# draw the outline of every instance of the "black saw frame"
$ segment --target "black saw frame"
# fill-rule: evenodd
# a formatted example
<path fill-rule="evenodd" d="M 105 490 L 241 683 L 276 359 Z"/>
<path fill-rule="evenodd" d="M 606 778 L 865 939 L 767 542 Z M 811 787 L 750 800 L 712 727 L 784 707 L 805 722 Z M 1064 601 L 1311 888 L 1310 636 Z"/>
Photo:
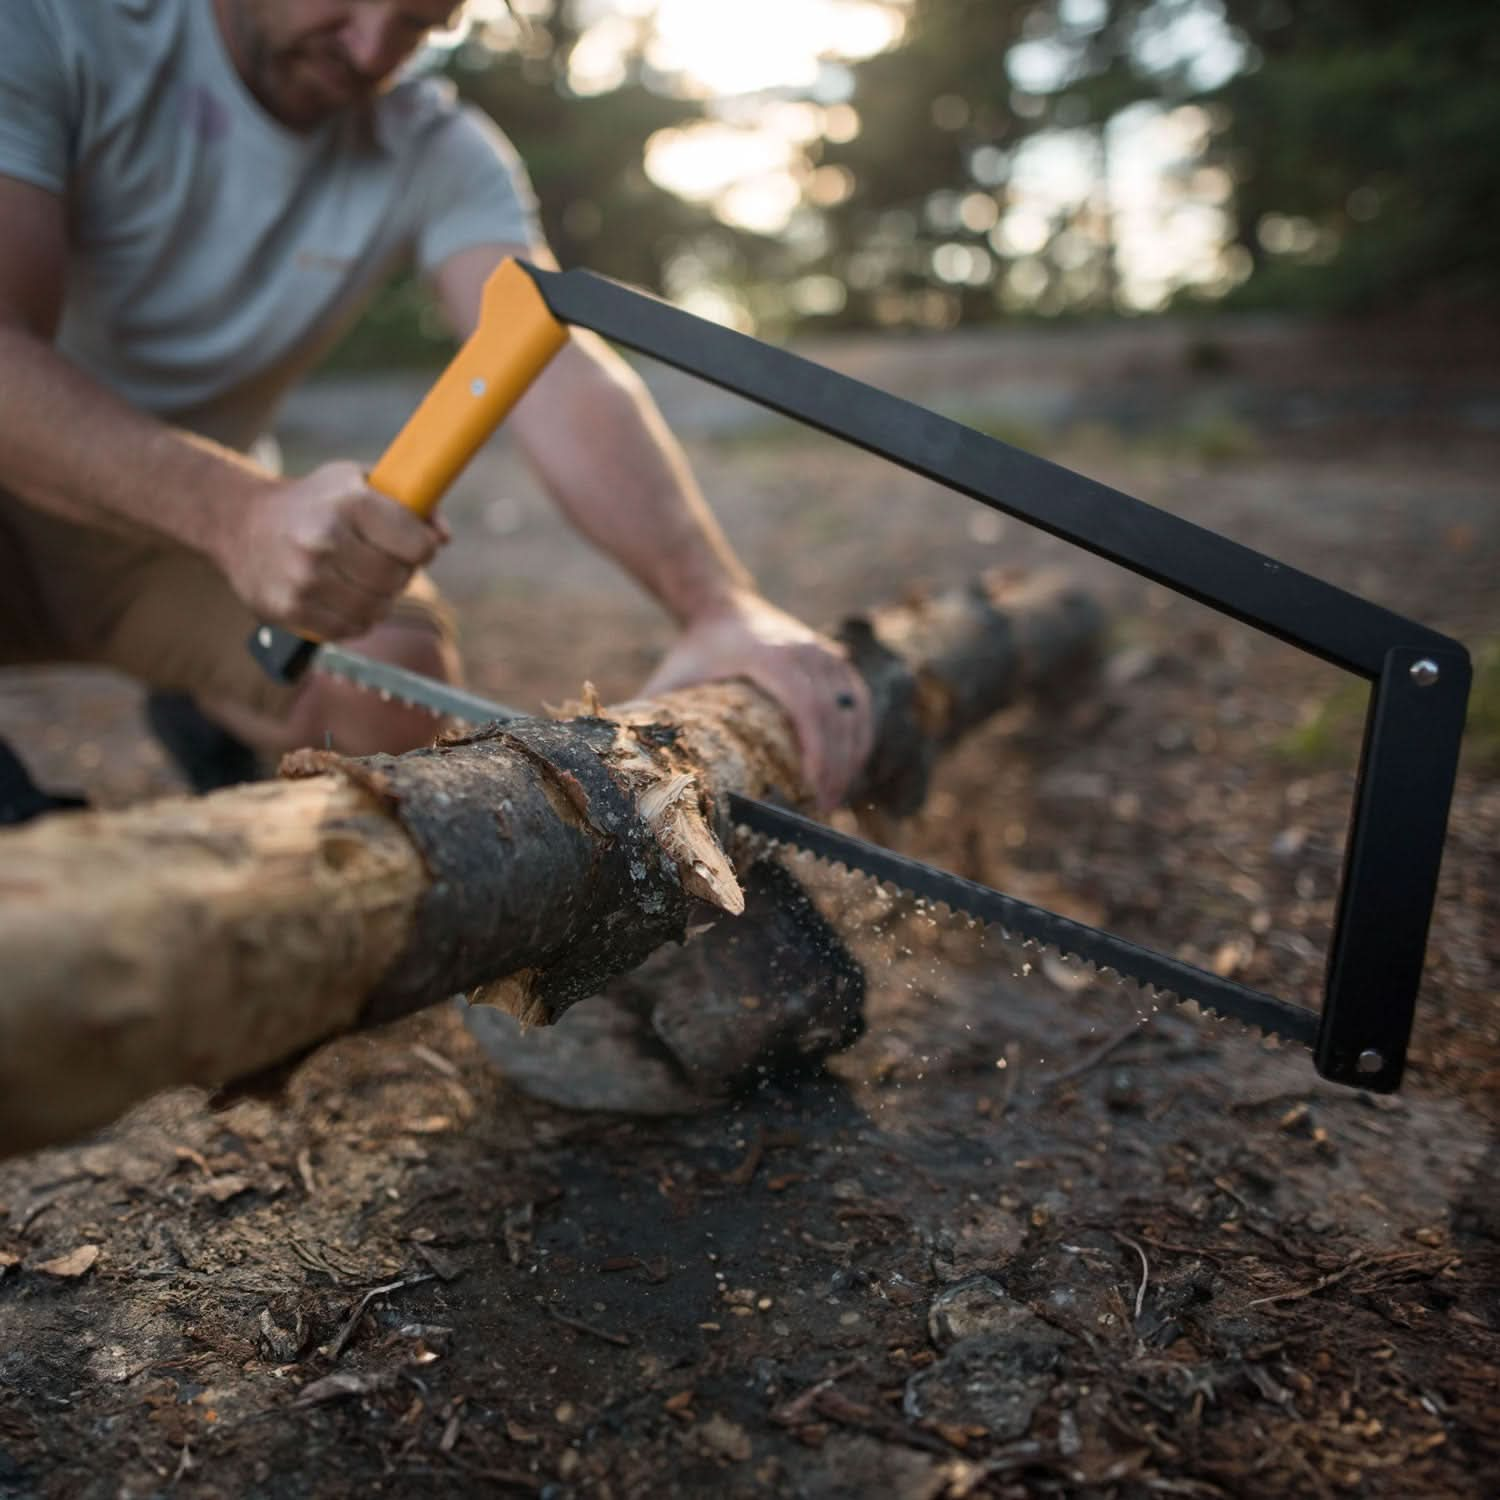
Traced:
<path fill-rule="evenodd" d="M 1252 991 L 1312 1042 L 1318 1071 L 1331 1080 L 1382 1093 L 1399 1087 L 1413 1022 L 1472 673 L 1467 650 L 1457 641 L 1204 528 L 929 410 L 585 270 L 547 271 L 521 262 L 553 317 L 638 352 L 890 461 L 1112 562 L 1366 680 L 1371 688 L 1320 1013 Z M 1199 974 L 1171 956 L 1145 949 L 1159 973 Z"/>

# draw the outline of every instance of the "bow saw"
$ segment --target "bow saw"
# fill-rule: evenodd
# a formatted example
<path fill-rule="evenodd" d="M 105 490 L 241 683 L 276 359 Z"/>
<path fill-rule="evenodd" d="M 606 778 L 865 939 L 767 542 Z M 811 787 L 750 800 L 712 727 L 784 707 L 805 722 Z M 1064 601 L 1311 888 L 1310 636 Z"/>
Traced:
<path fill-rule="evenodd" d="M 1312 1048 L 1317 1071 L 1332 1081 L 1382 1093 L 1399 1087 L 1413 1022 L 1472 673 L 1466 648 L 1440 633 L 1163 510 L 885 392 L 584 270 L 558 272 L 507 259 L 486 283 L 479 324 L 369 475 L 372 487 L 425 516 L 569 336 L 568 327 L 581 327 L 881 457 L 1086 550 L 1368 681 L 1370 693 L 1320 1011 L 1244 986 L 1168 955 L 842 833 L 778 807 L 736 795 L 730 813 L 757 835 L 899 886 L 928 901 L 997 925 L 1013 940 L 1049 947 L 1141 986 Z M 272 625 L 253 633 L 250 648 L 267 672 L 289 682 L 313 666 L 442 715 L 477 723 L 521 716 L 503 705 Z"/>

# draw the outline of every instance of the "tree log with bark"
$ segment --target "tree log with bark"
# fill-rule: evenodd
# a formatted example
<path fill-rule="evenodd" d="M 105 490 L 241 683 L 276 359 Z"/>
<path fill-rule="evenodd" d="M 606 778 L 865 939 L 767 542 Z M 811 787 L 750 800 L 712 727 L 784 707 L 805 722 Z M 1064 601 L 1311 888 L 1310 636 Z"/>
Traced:
<path fill-rule="evenodd" d="M 306 750 L 287 758 L 282 780 L 105 813 L 62 814 L 0 835 L 0 1154 L 64 1141 L 106 1122 L 154 1091 L 183 1084 L 220 1085 L 296 1057 L 327 1038 L 468 992 L 531 1024 L 545 1024 L 686 931 L 695 902 L 736 915 L 745 897 L 728 853 L 727 793 L 805 803 L 794 734 L 777 705 L 748 683 L 728 681 L 557 719 L 501 723 L 404 755 L 352 759 Z M 997 709 L 1076 675 L 1097 651 L 1102 616 L 1091 600 L 1056 577 L 1012 585 L 990 578 L 969 588 L 848 622 L 842 634 L 873 695 L 877 743 L 855 798 L 902 815 L 919 807 L 936 754 Z"/>

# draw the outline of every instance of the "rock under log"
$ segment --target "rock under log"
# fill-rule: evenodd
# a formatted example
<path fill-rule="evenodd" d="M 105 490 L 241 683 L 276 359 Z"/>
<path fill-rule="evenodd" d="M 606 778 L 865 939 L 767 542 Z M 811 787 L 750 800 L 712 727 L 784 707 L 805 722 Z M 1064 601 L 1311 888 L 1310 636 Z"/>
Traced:
<path fill-rule="evenodd" d="M 354 1026 L 408 1012 L 480 985 L 525 1022 L 546 1022 L 683 931 L 694 899 L 734 914 L 744 899 L 722 843 L 727 792 L 803 802 L 795 738 L 781 711 L 753 686 L 717 683 L 566 720 L 504 724 L 409 755 L 351 760 L 303 751 L 289 761 L 290 779 L 110 812 L 56 816 L 0 835 L 0 1154 L 67 1140 L 105 1122 L 156 1090 L 183 1084 L 215 1085 L 270 1067 Z M 1101 623 L 1098 608 L 1059 579 L 1009 586 L 992 581 L 955 594 L 879 612 L 845 632 L 877 705 L 877 741 L 862 796 L 904 812 L 918 804 L 936 751 L 990 711 L 1092 659 Z"/>

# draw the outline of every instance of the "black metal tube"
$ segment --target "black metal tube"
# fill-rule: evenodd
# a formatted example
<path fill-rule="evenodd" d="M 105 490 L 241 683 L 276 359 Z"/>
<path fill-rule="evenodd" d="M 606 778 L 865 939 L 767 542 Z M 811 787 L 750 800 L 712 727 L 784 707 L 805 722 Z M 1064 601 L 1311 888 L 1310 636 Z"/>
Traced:
<path fill-rule="evenodd" d="M 882 457 L 1105 558 L 1344 669 L 1375 680 L 1393 646 L 1412 646 L 1428 651 L 1453 648 L 1456 643 L 1428 628 L 1157 507 L 785 350 L 695 317 L 655 298 L 586 271 L 549 272 L 526 266 L 553 315 Z"/>

